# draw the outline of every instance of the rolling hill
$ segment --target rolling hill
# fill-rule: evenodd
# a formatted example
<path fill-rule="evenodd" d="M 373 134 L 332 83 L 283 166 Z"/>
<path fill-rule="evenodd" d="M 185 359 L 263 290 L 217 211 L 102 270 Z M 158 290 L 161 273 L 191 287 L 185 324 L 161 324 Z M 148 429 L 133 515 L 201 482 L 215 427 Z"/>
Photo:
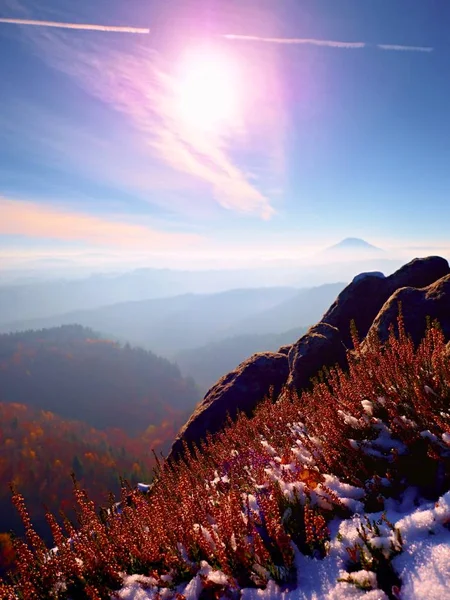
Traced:
<path fill-rule="evenodd" d="M 253 354 L 258 352 L 275 351 L 282 346 L 293 343 L 306 332 L 307 327 L 300 327 L 279 334 L 275 333 L 259 334 L 243 334 L 225 338 L 202 346 L 177 353 L 174 358 L 184 375 L 193 377 L 196 382 L 201 388 L 202 392 L 206 392 L 220 377 L 232 370 L 240 363 Z"/>
<path fill-rule="evenodd" d="M 293 329 L 306 326 L 319 320 L 329 306 L 336 298 L 345 286 L 345 283 L 331 283 L 315 287 L 298 290 L 296 294 L 272 307 L 254 314 L 249 317 L 238 322 L 229 331 L 230 335 L 253 333 L 263 334 L 284 332 Z"/>
<path fill-rule="evenodd" d="M 108 337 L 112 336 L 117 339 L 147 348 L 159 354 L 170 357 L 180 350 L 202 345 L 220 337 L 225 337 L 228 331 L 237 323 L 254 315 L 277 306 L 298 293 L 297 288 L 260 288 L 256 289 L 238 289 L 216 294 L 195 295 L 189 294 L 166 298 L 116 304 L 90 310 L 72 312 L 44 319 L 15 322 L 1 329 L 9 331 L 46 328 L 75 323 L 101 332 Z"/>
<path fill-rule="evenodd" d="M 119 428 L 130 435 L 142 434 L 150 424 L 157 426 L 172 415 L 182 421 L 186 413 L 190 411 L 199 399 L 199 393 L 193 381 L 182 378 L 178 367 L 168 361 L 142 349 L 125 346 L 100 337 L 92 331 L 77 325 L 51 329 L 0 335 L 0 401 L 20 404 L 52 412 L 63 418 L 79 420 L 99 429 Z"/>
<path fill-rule="evenodd" d="M 0 533 L 13 528 L 20 531 L 20 519 L 10 500 L 9 483 L 25 495 L 38 531 L 47 538 L 49 533 L 45 524 L 44 505 L 57 513 L 62 508 L 67 511 L 74 503 L 70 473 L 74 472 L 81 486 L 86 488 L 100 502 L 106 502 L 109 490 L 120 491 L 119 476 L 124 476 L 133 484 L 150 477 L 155 463 L 152 450 L 165 452 L 170 446 L 178 430 L 200 398 L 200 392 L 191 379 L 184 379 L 175 365 L 145 350 L 124 346 L 100 337 L 91 330 L 76 325 L 44 330 L 0 335 Z"/>

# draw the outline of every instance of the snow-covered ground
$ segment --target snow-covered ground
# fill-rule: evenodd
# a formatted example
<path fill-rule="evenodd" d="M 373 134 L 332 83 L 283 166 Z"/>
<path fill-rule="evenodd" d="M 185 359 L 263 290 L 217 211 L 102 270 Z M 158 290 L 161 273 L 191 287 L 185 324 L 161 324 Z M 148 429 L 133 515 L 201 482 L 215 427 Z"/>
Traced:
<path fill-rule="evenodd" d="M 392 565 L 401 582 L 401 587 L 392 589 L 392 594 L 400 600 L 450 600 L 450 491 L 441 497 L 435 504 L 424 504 L 417 506 L 413 488 L 405 494 L 401 505 L 390 500 L 385 516 L 395 529 L 386 525 L 381 513 L 366 515 L 370 520 L 378 523 L 378 535 L 370 531 L 368 536 L 372 546 L 381 549 L 388 557 L 394 548 L 399 553 L 392 560 Z M 322 560 L 303 555 L 295 548 L 297 575 L 296 589 L 284 589 L 271 580 L 265 589 L 248 588 L 241 590 L 242 600 L 363 600 L 387 600 L 388 596 L 378 588 L 377 576 L 373 571 L 363 570 L 349 573 L 349 548 L 361 541 L 358 530 L 366 521 L 363 515 L 356 514 L 349 519 L 331 522 L 331 538 L 328 555 Z M 124 576 L 124 585 L 118 596 L 123 600 L 155 600 L 158 594 L 164 600 L 175 597 L 176 593 L 183 595 L 188 600 L 198 600 L 206 581 L 227 587 L 227 577 L 219 571 L 213 571 L 205 561 L 200 571 L 191 581 L 174 590 L 166 587 L 158 587 L 156 580 L 138 575 Z M 360 585 L 337 581 L 350 578 Z"/>
<path fill-rule="evenodd" d="M 196 575 L 188 582 L 175 587 L 167 579 L 163 582 L 137 575 L 124 576 L 124 584 L 117 596 L 123 600 L 199 600 L 203 590 L 209 588 L 202 598 L 240 598 L 250 600 L 450 600 L 450 490 L 434 503 L 424 499 L 417 488 L 410 486 L 396 500 L 388 493 L 392 483 L 386 478 L 377 478 L 383 512 L 365 514 L 364 501 L 372 480 L 365 483 L 366 490 L 343 482 L 334 474 L 320 474 L 316 459 L 321 449 L 321 440 L 309 435 L 304 423 L 287 423 L 292 436 L 291 456 L 296 458 L 290 463 L 280 457 L 277 449 L 261 436 L 261 446 L 264 452 L 266 484 L 254 486 L 254 493 L 243 493 L 243 519 L 245 523 L 250 511 L 261 517 L 258 492 L 273 482 L 289 503 L 315 506 L 328 515 L 329 537 L 322 538 L 324 551 L 320 556 L 304 554 L 292 543 L 295 558 L 296 584 L 281 585 L 269 578 L 267 572 L 261 574 L 268 582 L 265 588 L 236 589 L 236 584 L 223 573 L 202 562 Z M 339 410 L 338 417 L 357 434 L 364 427 L 370 427 L 372 433 L 358 440 L 348 439 L 351 448 L 383 462 L 391 463 L 396 456 L 407 455 L 408 448 L 386 423 L 374 416 L 375 405 L 368 400 L 362 400 L 363 414 L 358 418 Z M 428 430 L 418 431 L 421 438 L 428 441 L 441 457 L 448 457 L 450 433 L 446 432 L 439 437 Z M 205 483 L 205 494 L 212 493 L 219 483 L 228 483 L 228 473 L 215 471 L 215 478 Z M 214 538 L 214 524 L 210 531 L 194 523 L 211 547 L 221 539 Z M 349 511 L 346 519 L 336 510 L 337 502 Z M 406 424 L 413 432 L 419 426 L 409 419 Z M 281 520 L 290 520 L 292 513 L 288 507 Z M 253 572 L 260 574 L 262 565 L 253 565 Z M 383 407 L 386 399 L 379 397 L 377 402 Z M 239 453 L 234 449 L 232 453 L 235 458 Z"/>

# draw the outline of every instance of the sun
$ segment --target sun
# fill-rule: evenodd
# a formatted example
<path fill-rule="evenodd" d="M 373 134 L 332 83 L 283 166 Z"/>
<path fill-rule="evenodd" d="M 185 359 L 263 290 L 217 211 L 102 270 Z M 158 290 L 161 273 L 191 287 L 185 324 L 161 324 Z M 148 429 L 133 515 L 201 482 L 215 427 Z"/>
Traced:
<path fill-rule="evenodd" d="M 238 78 L 235 66 L 229 57 L 205 50 L 187 54 L 181 62 L 175 86 L 177 109 L 180 118 L 185 125 L 194 129 L 212 133 L 218 133 L 233 123 L 238 116 L 239 99 L 238 94 Z"/>

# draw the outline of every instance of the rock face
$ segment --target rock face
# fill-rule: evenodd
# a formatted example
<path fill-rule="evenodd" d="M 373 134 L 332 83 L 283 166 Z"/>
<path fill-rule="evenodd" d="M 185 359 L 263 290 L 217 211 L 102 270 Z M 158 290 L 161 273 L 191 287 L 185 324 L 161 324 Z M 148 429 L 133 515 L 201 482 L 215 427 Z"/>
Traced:
<path fill-rule="evenodd" d="M 450 274 L 450 269 L 447 261 L 440 257 L 429 257 L 422 259 L 415 259 L 388 277 L 382 279 L 379 273 L 368 273 L 363 277 L 357 277 L 344 289 L 330 308 L 322 318 L 322 322 L 327 323 L 338 329 L 344 343 L 349 349 L 352 345 L 350 331 L 351 320 L 354 320 L 361 339 L 365 337 L 378 313 L 386 302 L 397 289 L 407 286 L 421 288 L 429 285 L 446 275 Z"/>
<path fill-rule="evenodd" d="M 177 459 L 183 452 L 183 441 L 190 445 L 203 439 L 207 432 L 214 433 L 223 428 L 228 414 L 233 420 L 239 411 L 250 414 L 261 400 L 268 395 L 272 386 L 276 396 L 286 384 L 292 389 L 299 391 L 310 386 L 311 380 L 324 367 L 340 366 L 345 367 L 347 362 L 346 350 L 352 347 L 350 328 L 351 320 L 355 321 L 360 339 L 364 338 L 370 329 L 378 333 L 382 341 L 386 340 L 390 323 L 396 322 L 398 311 L 398 300 L 402 302 L 406 330 L 418 341 L 422 336 L 425 329 L 427 316 L 440 321 L 446 335 L 450 340 L 450 269 L 447 261 L 439 257 L 430 257 L 422 259 L 415 259 L 388 277 L 379 272 L 365 273 L 358 276 L 344 289 L 323 317 L 321 322 L 312 328 L 292 346 L 284 346 L 276 353 L 263 353 L 252 356 L 227 375 L 223 377 L 209 390 L 201 404 L 181 431 L 171 450 L 168 459 Z"/>
<path fill-rule="evenodd" d="M 250 414 L 261 400 L 268 395 L 272 386 L 275 394 L 279 394 L 289 375 L 289 366 L 287 354 L 267 352 L 254 355 L 240 365 L 233 371 L 221 378 L 208 392 L 203 401 L 180 432 L 171 449 L 168 460 L 179 458 L 183 451 L 183 439 L 190 445 L 204 438 L 206 432 L 215 433 L 224 427 L 228 414 L 233 420 L 239 411 Z"/>
<path fill-rule="evenodd" d="M 289 377 L 287 382 L 288 386 L 294 389 L 299 390 L 309 387 L 311 378 L 317 375 L 320 370 L 324 367 L 331 367 L 337 364 L 345 368 L 347 362 L 347 350 L 342 341 L 340 333 L 338 329 L 326 323 L 320 323 L 313 327 L 301 338 L 292 347 L 289 353 Z"/>
<path fill-rule="evenodd" d="M 291 344 L 289 345 L 285 345 L 280 347 L 277 352 L 281 354 L 289 355 L 289 353 L 293 345 Z"/>
<path fill-rule="evenodd" d="M 411 287 L 401 288 L 394 293 L 384 305 L 378 314 L 369 331 L 369 335 L 376 332 L 383 343 L 388 339 L 390 324 L 396 326 L 400 302 L 402 306 L 402 311 L 406 333 L 411 335 L 416 346 L 423 337 L 427 326 L 427 318 L 439 321 L 446 339 L 450 339 L 450 274 L 422 289 Z"/>

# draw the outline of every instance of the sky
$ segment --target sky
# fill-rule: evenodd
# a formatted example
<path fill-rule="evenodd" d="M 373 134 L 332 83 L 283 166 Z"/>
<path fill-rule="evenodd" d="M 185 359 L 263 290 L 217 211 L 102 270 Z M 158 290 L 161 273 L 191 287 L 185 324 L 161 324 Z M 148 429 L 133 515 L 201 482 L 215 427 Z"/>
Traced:
<path fill-rule="evenodd" d="M 293 260 L 349 237 L 359 237 L 384 248 L 430 253 L 449 248 L 448 225 L 450 218 L 450 77 L 449 3 L 445 0 L 101 0 L 2 0 L 0 7 L 0 268 L 34 261 L 83 261 L 108 264 L 186 267 L 225 265 L 234 266 L 260 260 Z"/>

